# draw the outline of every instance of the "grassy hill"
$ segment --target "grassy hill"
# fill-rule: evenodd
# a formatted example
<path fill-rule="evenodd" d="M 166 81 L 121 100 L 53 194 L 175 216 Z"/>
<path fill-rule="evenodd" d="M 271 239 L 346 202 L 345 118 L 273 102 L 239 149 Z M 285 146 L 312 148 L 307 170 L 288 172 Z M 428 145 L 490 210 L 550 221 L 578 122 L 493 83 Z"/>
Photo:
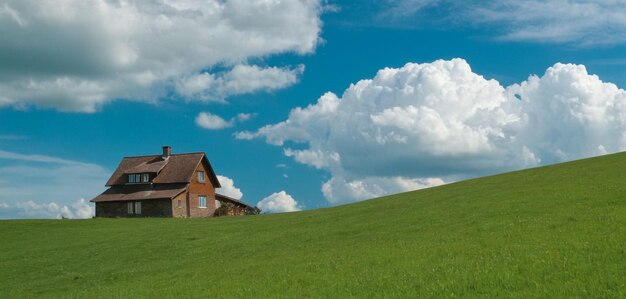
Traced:
<path fill-rule="evenodd" d="M 400 194 L 339 207 L 295 213 L 215 219 L 116 219 L 0 221 L 0 298 L 43 297 L 266 297 L 413 297 L 420 296 L 453 297 L 626 297 L 626 153 L 607 156 L 460 182 L 436 188 Z"/>

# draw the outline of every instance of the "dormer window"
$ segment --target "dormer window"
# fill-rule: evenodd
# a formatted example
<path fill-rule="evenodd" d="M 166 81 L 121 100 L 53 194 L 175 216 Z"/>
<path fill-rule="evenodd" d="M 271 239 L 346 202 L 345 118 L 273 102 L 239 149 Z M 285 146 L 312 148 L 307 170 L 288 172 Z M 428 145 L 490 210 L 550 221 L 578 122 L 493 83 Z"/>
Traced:
<path fill-rule="evenodd" d="M 129 174 L 128 177 L 128 182 L 131 183 L 139 183 L 140 181 L 141 175 L 139 174 Z"/>
<path fill-rule="evenodd" d="M 150 180 L 150 175 L 146 173 L 142 174 L 129 174 L 128 177 L 128 183 L 148 183 Z"/>
<path fill-rule="evenodd" d="M 198 171 L 198 182 L 203 183 L 205 182 L 205 173 L 202 171 Z"/>

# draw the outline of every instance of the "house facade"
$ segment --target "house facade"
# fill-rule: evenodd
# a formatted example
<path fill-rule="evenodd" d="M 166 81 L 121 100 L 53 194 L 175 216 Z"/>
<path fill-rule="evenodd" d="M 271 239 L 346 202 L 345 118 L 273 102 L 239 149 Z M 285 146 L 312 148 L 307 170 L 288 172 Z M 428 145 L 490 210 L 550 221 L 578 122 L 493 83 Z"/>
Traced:
<path fill-rule="evenodd" d="M 259 212 L 258 208 L 236 199 L 216 193 L 216 188 L 222 187 L 205 153 L 200 152 L 196 153 L 172 154 L 170 146 L 163 146 L 161 155 L 155 155 L 132 157 L 124 157 L 106 184 L 109 188 L 101 194 L 91 200 L 96 206 L 96 217 L 179 217 L 183 218 L 254 214 Z"/>

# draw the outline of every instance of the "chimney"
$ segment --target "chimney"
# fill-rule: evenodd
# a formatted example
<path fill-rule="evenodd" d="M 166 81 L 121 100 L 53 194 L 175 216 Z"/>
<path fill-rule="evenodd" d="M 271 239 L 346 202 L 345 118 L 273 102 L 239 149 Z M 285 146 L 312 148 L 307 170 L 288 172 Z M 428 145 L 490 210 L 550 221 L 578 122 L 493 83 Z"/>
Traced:
<path fill-rule="evenodd" d="M 171 147 L 169 146 L 163 146 L 162 149 L 162 158 L 165 159 L 169 158 L 171 155 Z"/>

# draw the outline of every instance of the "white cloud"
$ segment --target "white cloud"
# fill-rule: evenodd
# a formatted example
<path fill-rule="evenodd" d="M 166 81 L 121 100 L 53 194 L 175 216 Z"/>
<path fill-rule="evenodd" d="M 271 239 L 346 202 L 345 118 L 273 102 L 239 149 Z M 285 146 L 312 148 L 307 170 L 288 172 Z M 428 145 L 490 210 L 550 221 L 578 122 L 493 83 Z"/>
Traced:
<path fill-rule="evenodd" d="M 241 122 L 245 122 L 255 117 L 256 117 L 257 114 L 255 113 L 238 113 L 236 117 L 237 121 Z"/>
<path fill-rule="evenodd" d="M 176 89 L 178 93 L 188 98 L 198 99 L 208 101 L 222 101 L 229 96 L 255 92 L 261 90 L 266 91 L 285 88 L 297 82 L 299 76 L 304 70 L 304 64 L 295 69 L 280 68 L 274 67 L 262 68 L 255 66 L 238 64 L 225 74 L 213 74 L 205 72 L 203 73 L 180 78 L 176 84 Z"/>
<path fill-rule="evenodd" d="M 233 134 L 233 135 L 236 139 L 245 140 L 251 140 L 257 137 L 257 135 L 251 132 L 245 131 L 241 131 Z"/>
<path fill-rule="evenodd" d="M 240 113 L 233 117 L 228 121 L 219 116 L 212 114 L 208 112 L 200 112 L 195 120 L 196 125 L 202 128 L 210 130 L 218 130 L 233 127 L 237 122 L 241 123 L 249 120 L 256 116 L 256 114 L 248 113 Z"/>
<path fill-rule="evenodd" d="M 626 144 L 626 91 L 611 83 L 602 82 L 598 76 L 588 74 L 586 68 L 582 65 L 564 64 L 558 63 L 548 69 L 542 77 L 532 76 L 520 84 L 515 84 L 507 88 L 507 96 L 512 99 L 515 94 L 521 98 L 521 105 L 516 105 L 517 112 L 524 121 L 525 127 L 519 131 L 517 138 L 526 145 L 542 163 L 552 163 L 611 152 L 626 150 Z"/>
<path fill-rule="evenodd" d="M 90 198 L 94 197 L 104 190 L 104 184 L 110 175 L 110 171 L 98 165 L 41 155 L 30 155 L 4 151 L 0 151 L 0 198 L 0 202 L 9 206 L 2 213 L 2 218 L 18 218 L 29 217 L 30 210 L 37 211 L 30 213 L 38 217 L 56 217 L 56 212 L 61 213 L 65 206 L 70 213 L 62 214 L 66 217 L 74 217 L 85 218 L 88 213 L 87 207 L 91 208 L 92 204 L 80 200 L 76 202 L 76 198 Z"/>
<path fill-rule="evenodd" d="M 379 17 L 394 18 L 402 18 L 411 17 L 419 11 L 434 5 L 438 4 L 442 0 L 387 0 L 383 2 L 384 8 L 380 13 Z"/>
<path fill-rule="evenodd" d="M 320 15 L 323 10 L 318 0 L 292 1 L 209 0 L 205 1 L 94 1 L 72 0 L 63 1 L 11 0 L 0 5 L 0 105 L 50 107 L 65 111 L 93 112 L 105 103 L 119 99 L 130 99 L 140 101 L 154 101 L 167 94 L 172 88 L 190 99 L 207 100 L 218 100 L 229 95 L 282 88 L 294 83 L 302 68 L 293 69 L 247 65 L 247 61 L 281 53 L 305 54 L 313 52 L 318 44 L 321 27 Z M 216 67 L 225 68 L 224 72 L 210 74 L 205 71 Z M 206 90 L 218 86 L 217 90 Z"/>
<path fill-rule="evenodd" d="M 270 144 L 284 146 L 284 155 L 293 157 L 295 161 L 329 171 L 333 177 L 322 186 L 322 192 L 331 203 L 351 201 L 441 184 L 445 181 L 563 161 L 626 149 L 626 92 L 613 84 L 602 82 L 597 76 L 588 74 L 584 66 L 558 63 L 548 69 L 543 76 L 530 76 L 527 81 L 504 88 L 495 80 L 488 80 L 473 72 L 467 62 L 461 59 L 420 64 L 409 63 L 400 68 L 387 68 L 380 70 L 374 78 L 359 81 L 346 89 L 340 98 L 329 92 L 320 97 L 316 103 L 304 108 L 294 108 L 285 121 L 263 127 L 255 132 L 240 132 L 235 136 L 242 139 L 263 138 Z M 291 150 L 292 143 L 304 144 L 305 149 Z"/>
<path fill-rule="evenodd" d="M 338 153 L 334 152 L 323 152 L 319 150 L 294 150 L 287 148 L 284 151 L 284 155 L 288 157 L 294 157 L 294 160 L 303 164 L 311 165 L 318 169 L 328 168 L 335 164 L 340 163 L 340 158 Z"/>
<path fill-rule="evenodd" d="M 243 196 L 243 194 L 239 188 L 235 187 L 234 182 L 231 178 L 224 176 L 220 175 L 216 175 L 222 187 L 216 189 L 216 192 L 220 194 L 224 195 L 237 199 L 241 199 Z"/>
<path fill-rule="evenodd" d="M 63 218 L 78 219 L 84 219 L 94 217 L 94 209 L 82 198 L 70 205 L 61 205 L 54 202 L 42 203 L 37 203 L 33 201 L 19 202 L 11 203 L 13 204 L 0 203 L 0 218 L 4 219 L 13 218 L 54 218 L 59 219 Z"/>
<path fill-rule="evenodd" d="M 42 155 L 29 155 L 11 152 L 0 150 L 0 159 L 14 160 L 21 161 L 34 162 L 53 163 L 73 165 L 80 165 L 84 163 L 63 159 Z"/>
<path fill-rule="evenodd" d="M 373 198 L 413 190 L 415 190 L 442 185 L 446 182 L 439 178 L 417 179 L 398 177 L 367 177 L 362 179 L 352 180 L 349 181 L 339 176 L 333 176 L 330 180 L 324 183 L 321 190 L 326 199 L 332 204 L 337 204 Z"/>
<path fill-rule="evenodd" d="M 514 0 L 490 2 L 487 6 L 482 3 L 473 7 L 470 16 L 475 23 L 506 24 L 506 31 L 501 38 L 508 40 L 533 41 L 553 43 L 570 42 L 579 42 L 583 44 L 612 44 L 626 42 L 626 7 L 624 1 L 606 0 L 568 1 L 552 0 L 548 1 L 528 0 L 524 1 Z"/>
<path fill-rule="evenodd" d="M 75 218 L 84 219 L 93 217 L 95 215 L 95 211 L 90 204 L 88 204 L 82 197 L 81 199 L 75 203 L 71 206 L 74 210 L 73 214 L 75 215 Z"/>
<path fill-rule="evenodd" d="M 234 124 L 233 120 L 227 121 L 220 117 L 216 115 L 206 112 L 200 112 L 196 118 L 195 121 L 198 126 L 202 128 L 211 130 L 215 130 L 232 127 Z"/>
<path fill-rule="evenodd" d="M 291 196 L 284 191 L 280 191 L 272 194 L 258 202 L 256 206 L 261 209 L 265 213 L 277 213 L 298 211 L 301 210 L 298 206 L 297 201 Z"/>
<path fill-rule="evenodd" d="M 497 39 L 520 41 L 527 41 L 549 43 L 566 43 L 579 45 L 618 44 L 626 42 L 626 6 L 622 0 L 578 0 L 574 1 L 552 0 L 521 0 L 479 1 L 423 0 L 385 0 L 381 6 L 382 11 L 376 16 L 380 26 L 428 26 L 434 24 L 438 26 L 483 26 L 489 28 L 498 35 Z"/>

